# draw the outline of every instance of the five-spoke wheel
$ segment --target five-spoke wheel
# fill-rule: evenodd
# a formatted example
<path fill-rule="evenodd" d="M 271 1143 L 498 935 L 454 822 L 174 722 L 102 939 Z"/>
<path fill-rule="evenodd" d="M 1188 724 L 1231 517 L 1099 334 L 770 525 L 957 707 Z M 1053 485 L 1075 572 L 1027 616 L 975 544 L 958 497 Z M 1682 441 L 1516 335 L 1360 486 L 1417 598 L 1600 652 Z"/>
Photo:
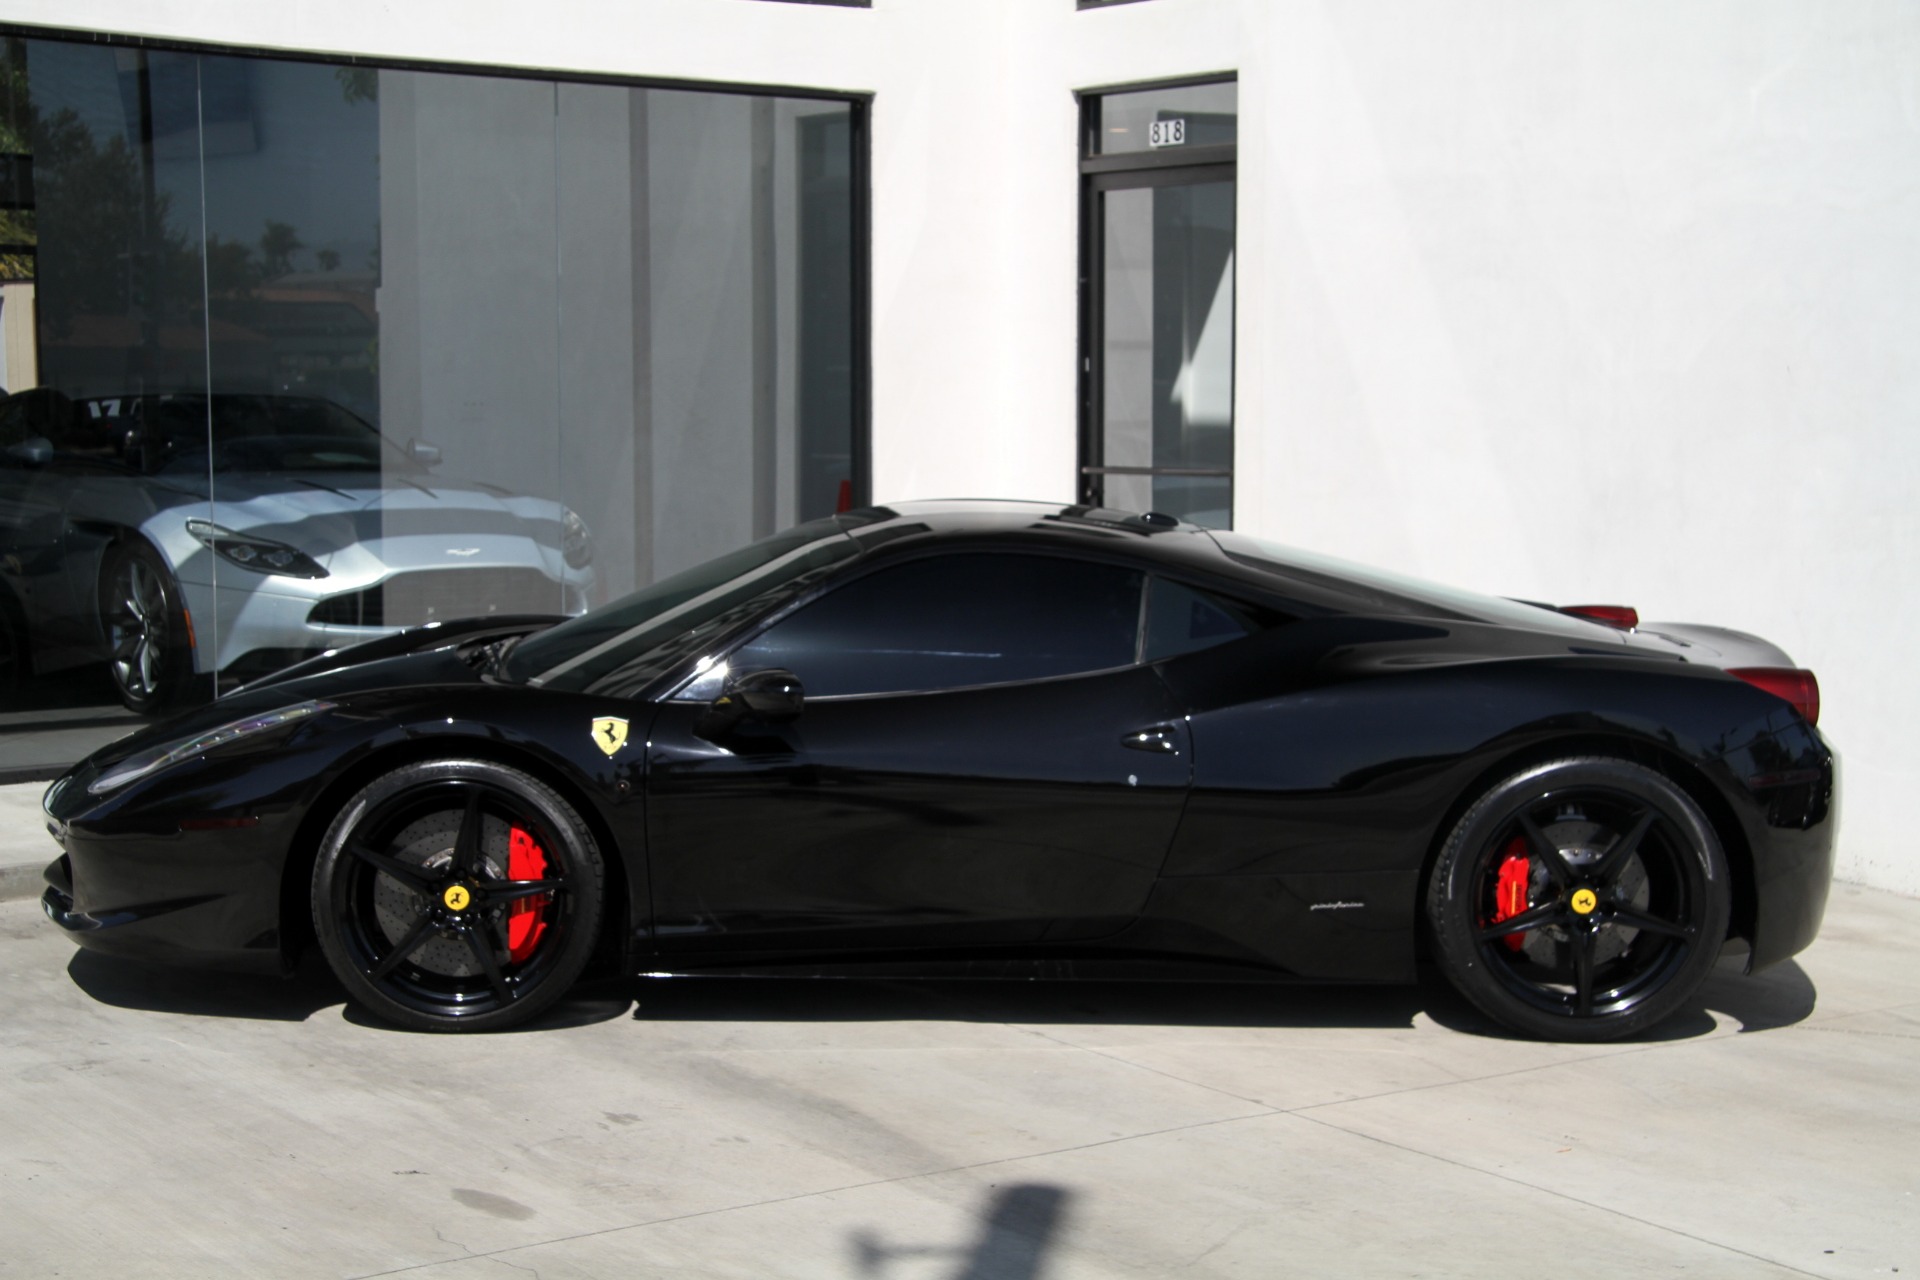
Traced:
<path fill-rule="evenodd" d="M 1710 822 L 1686 792 L 1653 769 L 1624 760 L 1594 757 L 1556 761 L 1523 771 L 1494 787 L 1465 813 L 1442 850 L 1430 882 L 1426 910 L 1441 966 L 1455 986 L 1486 1013 L 1517 1030 L 1546 1038 L 1597 1042 L 1634 1033 L 1667 1016 L 1695 992 L 1716 961 L 1731 907 L 1726 857 Z"/>
<path fill-rule="evenodd" d="M 437 1031 L 498 1029 L 525 1021 L 552 1005 L 578 976 L 593 950 L 601 909 L 604 868 L 594 839 L 574 809 L 546 785 L 517 770 L 487 761 L 451 760 L 405 766 L 373 782 L 347 803 L 323 840 L 313 876 L 312 901 L 316 931 L 329 962 L 351 995 L 381 1017 L 411 1028 Z"/>

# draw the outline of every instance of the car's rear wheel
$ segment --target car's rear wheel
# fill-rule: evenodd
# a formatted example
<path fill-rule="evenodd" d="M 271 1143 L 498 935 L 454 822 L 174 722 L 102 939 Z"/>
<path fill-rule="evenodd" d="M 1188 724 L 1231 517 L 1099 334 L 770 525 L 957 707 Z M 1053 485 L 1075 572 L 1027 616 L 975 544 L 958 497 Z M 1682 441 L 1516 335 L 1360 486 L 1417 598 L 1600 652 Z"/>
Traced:
<path fill-rule="evenodd" d="M 1524 770 L 1493 787 L 1467 810 L 1444 845 L 1429 884 L 1426 911 L 1440 965 L 1453 985 L 1484 1012 L 1515 1030 L 1550 1040 L 1604 1041 L 1636 1033 L 1670 1015 L 1694 994 L 1713 966 L 1725 936 L 1730 908 L 1729 870 L 1719 839 L 1699 806 L 1678 786 L 1657 771 L 1622 759 L 1591 757 L 1560 760 Z"/>
<path fill-rule="evenodd" d="M 372 782 L 345 805 L 323 840 L 314 871 L 311 900 L 317 937 L 334 971 L 353 998 L 382 1019 L 413 1029 L 432 1031 L 495 1031 L 524 1022 L 552 1006 L 575 981 L 592 953 L 601 914 L 604 868 L 596 842 L 576 811 L 552 789 L 519 770 L 485 760 L 445 760 L 402 767 Z"/>
<path fill-rule="evenodd" d="M 132 537 L 111 547 L 105 557 L 100 588 L 100 607 L 108 653 L 108 670 L 118 696 L 129 709 L 142 714 L 157 714 L 185 700 L 192 682 L 192 661 L 186 614 L 179 586 L 158 554 L 145 542 Z"/>

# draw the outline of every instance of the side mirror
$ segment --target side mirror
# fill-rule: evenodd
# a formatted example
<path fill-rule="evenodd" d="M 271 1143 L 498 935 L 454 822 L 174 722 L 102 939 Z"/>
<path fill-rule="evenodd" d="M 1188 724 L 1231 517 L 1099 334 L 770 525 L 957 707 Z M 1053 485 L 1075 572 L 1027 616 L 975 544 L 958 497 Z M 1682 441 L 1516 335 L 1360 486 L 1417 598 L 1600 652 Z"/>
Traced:
<path fill-rule="evenodd" d="M 739 707 L 738 716 L 770 723 L 781 723 L 797 718 L 803 709 L 804 689 L 798 677 L 789 670 L 775 668 L 742 673 L 729 679 L 713 705 L 714 712 L 725 714 L 731 704 Z"/>
<path fill-rule="evenodd" d="M 765 669 L 729 676 L 719 696 L 709 705 L 694 727 L 694 733 L 713 742 L 747 722 L 772 725 L 787 723 L 798 717 L 803 707 L 804 690 L 797 676 L 785 669 Z"/>
<path fill-rule="evenodd" d="M 6 448 L 5 455 L 10 463 L 31 467 L 45 466 L 52 461 L 54 450 L 51 442 L 43 436 L 31 436 Z"/>
<path fill-rule="evenodd" d="M 437 446 L 414 438 L 409 443 L 408 452 L 412 459 L 422 465 L 429 468 L 440 465 L 443 459 L 442 450 Z"/>

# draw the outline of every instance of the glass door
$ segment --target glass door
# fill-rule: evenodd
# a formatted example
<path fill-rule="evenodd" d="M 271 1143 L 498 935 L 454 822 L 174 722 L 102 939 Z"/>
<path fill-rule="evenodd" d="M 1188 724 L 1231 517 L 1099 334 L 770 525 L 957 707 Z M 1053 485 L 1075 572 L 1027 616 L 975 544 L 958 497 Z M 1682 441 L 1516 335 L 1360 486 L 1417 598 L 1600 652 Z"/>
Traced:
<path fill-rule="evenodd" d="M 1081 501 L 1120 509 L 1159 511 L 1211 527 L 1232 526 L 1235 204 L 1233 83 L 1177 86 L 1101 96 L 1090 100 L 1084 172 Z"/>

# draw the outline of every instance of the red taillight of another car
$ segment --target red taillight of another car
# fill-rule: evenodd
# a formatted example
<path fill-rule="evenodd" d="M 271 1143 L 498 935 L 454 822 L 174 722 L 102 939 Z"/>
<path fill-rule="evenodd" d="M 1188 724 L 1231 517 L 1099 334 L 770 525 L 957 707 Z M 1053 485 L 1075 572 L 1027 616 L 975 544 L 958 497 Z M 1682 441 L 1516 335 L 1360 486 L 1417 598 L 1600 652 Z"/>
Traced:
<path fill-rule="evenodd" d="M 1812 670 L 1793 668 L 1753 667 L 1728 669 L 1728 673 L 1789 702 L 1811 724 L 1817 724 L 1820 710 L 1820 694 L 1817 680 Z"/>
<path fill-rule="evenodd" d="M 1560 612 L 1584 618 L 1624 630 L 1633 630 L 1639 626 L 1639 616 L 1635 607 L 1616 605 L 1594 604 L 1560 606 Z"/>

